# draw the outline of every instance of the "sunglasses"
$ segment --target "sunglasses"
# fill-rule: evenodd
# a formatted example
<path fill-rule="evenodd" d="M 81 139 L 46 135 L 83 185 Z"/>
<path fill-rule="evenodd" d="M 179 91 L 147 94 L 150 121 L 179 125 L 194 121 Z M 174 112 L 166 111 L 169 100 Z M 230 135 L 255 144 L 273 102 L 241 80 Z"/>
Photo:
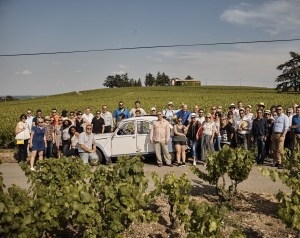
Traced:
<path fill-rule="evenodd" d="M 281 111 L 283 109 L 276 109 L 277 111 Z"/>
<path fill-rule="evenodd" d="M 88 130 L 92 130 L 92 128 L 85 128 Z"/>
<path fill-rule="evenodd" d="M 98 114 L 102 114 L 100 113 L 95 113 Z"/>
<path fill-rule="evenodd" d="M 286 112 L 289 113 L 293 113 L 291 112 Z"/>
<path fill-rule="evenodd" d="M 163 114 L 158 114 L 156 115 L 161 116 Z"/>
<path fill-rule="evenodd" d="M 24 116 L 22 119 L 26 119 Z"/>
<path fill-rule="evenodd" d="M 218 109 L 223 109 L 219 107 L 218 107 Z"/>
<path fill-rule="evenodd" d="M 216 108 L 212 108 L 212 110 L 216 110 Z"/>
<path fill-rule="evenodd" d="M 56 111 L 52 111 L 52 113 L 56 113 Z"/>
<path fill-rule="evenodd" d="M 258 114 L 262 114 L 262 112 L 258 112 Z"/>
<path fill-rule="evenodd" d="M 182 122 L 182 120 L 178 120 L 178 122 Z"/>
<path fill-rule="evenodd" d="M 64 121 L 61 119 L 57 120 L 60 121 Z"/>
<path fill-rule="evenodd" d="M 252 107 L 249 107 L 249 109 L 252 109 Z"/>
<path fill-rule="evenodd" d="M 27 114 L 33 114 L 31 112 L 27 112 Z"/>
<path fill-rule="evenodd" d="M 210 117 L 205 117 L 208 118 L 212 118 Z"/>
<path fill-rule="evenodd" d="M 37 122 L 40 123 L 44 123 L 42 122 Z"/>
<path fill-rule="evenodd" d="M 245 113 L 240 113 L 238 114 L 243 115 Z"/>
<path fill-rule="evenodd" d="M 119 104 L 119 106 L 123 106 L 125 104 Z"/>
<path fill-rule="evenodd" d="M 201 113 L 205 113 L 203 112 L 198 112 Z"/>
<path fill-rule="evenodd" d="M 81 114 L 77 114 L 79 115 L 83 115 L 82 112 Z"/>

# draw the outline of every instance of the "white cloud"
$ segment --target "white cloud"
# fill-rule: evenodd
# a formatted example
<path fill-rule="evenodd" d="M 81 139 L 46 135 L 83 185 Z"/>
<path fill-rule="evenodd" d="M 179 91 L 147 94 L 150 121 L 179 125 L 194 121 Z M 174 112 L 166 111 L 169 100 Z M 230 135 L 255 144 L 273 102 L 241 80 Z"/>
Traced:
<path fill-rule="evenodd" d="M 162 55 L 166 57 L 168 57 L 172 56 L 176 54 L 175 51 L 157 51 L 159 52 L 155 52 Z"/>
<path fill-rule="evenodd" d="M 82 73 L 82 70 L 77 70 L 76 73 Z"/>
<path fill-rule="evenodd" d="M 161 62 L 164 61 L 160 58 L 154 58 L 150 56 L 146 56 L 147 59 L 148 57 L 148 59 L 157 61 Z"/>
<path fill-rule="evenodd" d="M 57 66 L 61 64 L 58 62 L 52 62 L 52 64 Z"/>
<path fill-rule="evenodd" d="M 119 67 L 123 69 L 127 68 L 129 67 L 121 64 L 119 64 Z"/>
<path fill-rule="evenodd" d="M 30 70 L 26 70 L 24 71 L 20 74 L 24 74 L 28 75 L 32 74 Z"/>
<path fill-rule="evenodd" d="M 125 73 L 124 71 L 115 71 L 111 73 L 114 74 L 120 74 L 118 75 L 122 74 L 126 74 Z"/>
<path fill-rule="evenodd" d="M 21 73 L 17 72 L 14 74 L 18 74 L 17 75 Z"/>
<path fill-rule="evenodd" d="M 269 34 L 274 35 L 284 31 L 299 31 L 300 25 L 300 6 L 299 1 L 283 0 L 277 1 L 270 1 L 263 3 L 259 5 L 252 5 L 243 3 L 232 7 L 224 11 L 220 17 L 220 19 L 233 24 L 242 25 L 248 25 L 254 27 L 264 28 Z"/>

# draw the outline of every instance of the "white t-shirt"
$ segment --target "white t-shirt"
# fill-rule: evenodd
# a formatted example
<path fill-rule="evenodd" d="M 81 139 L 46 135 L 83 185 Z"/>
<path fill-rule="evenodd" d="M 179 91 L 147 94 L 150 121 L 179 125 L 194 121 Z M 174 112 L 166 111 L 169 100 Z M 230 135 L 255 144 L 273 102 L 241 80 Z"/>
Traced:
<path fill-rule="evenodd" d="M 34 117 L 30 116 L 32 117 L 27 117 L 26 121 L 24 122 L 27 122 L 29 126 L 29 133 L 31 133 L 32 125 L 32 121 Z"/>
<path fill-rule="evenodd" d="M 213 129 L 213 125 L 215 124 L 214 122 L 208 123 L 204 122 L 203 127 L 203 134 L 210 135 L 212 135 Z"/>
<path fill-rule="evenodd" d="M 85 112 L 82 116 L 82 118 L 88 119 L 86 120 L 90 122 L 88 123 L 91 123 L 93 118 L 94 118 L 93 114 L 91 112 L 88 116 Z"/>

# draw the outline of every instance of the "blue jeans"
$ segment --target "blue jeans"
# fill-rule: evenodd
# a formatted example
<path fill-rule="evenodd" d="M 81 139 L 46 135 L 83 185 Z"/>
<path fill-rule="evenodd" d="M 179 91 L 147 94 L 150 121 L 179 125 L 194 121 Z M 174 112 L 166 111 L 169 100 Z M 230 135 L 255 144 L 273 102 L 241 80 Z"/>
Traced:
<path fill-rule="evenodd" d="M 221 148 L 221 143 L 220 145 L 221 140 L 221 137 L 216 137 L 218 138 L 214 138 L 214 141 L 213 139 L 215 151 L 219 151 Z"/>
<path fill-rule="evenodd" d="M 62 140 L 62 145 L 63 153 L 67 151 L 68 151 L 69 147 L 68 142 L 70 141 L 68 140 Z"/>
<path fill-rule="evenodd" d="M 258 164 L 262 164 L 264 163 L 265 151 L 265 143 L 264 139 L 265 135 L 258 135 L 254 136 L 254 144 L 256 144 L 258 150 L 257 154 L 256 163 Z"/>
<path fill-rule="evenodd" d="M 45 148 L 44 153 L 44 159 L 45 157 L 48 158 L 52 158 L 53 156 L 52 152 L 53 150 L 53 141 L 47 141 L 47 148 Z"/>
<path fill-rule="evenodd" d="M 80 153 L 79 154 L 80 158 L 83 160 L 84 164 L 88 163 L 89 162 L 89 158 L 91 160 L 97 160 L 98 158 L 97 154 L 96 153 L 82 152 Z"/>
<path fill-rule="evenodd" d="M 198 158 L 198 153 L 197 149 L 199 142 L 200 141 L 192 141 L 191 139 L 190 143 L 191 143 L 193 158 L 194 157 Z"/>

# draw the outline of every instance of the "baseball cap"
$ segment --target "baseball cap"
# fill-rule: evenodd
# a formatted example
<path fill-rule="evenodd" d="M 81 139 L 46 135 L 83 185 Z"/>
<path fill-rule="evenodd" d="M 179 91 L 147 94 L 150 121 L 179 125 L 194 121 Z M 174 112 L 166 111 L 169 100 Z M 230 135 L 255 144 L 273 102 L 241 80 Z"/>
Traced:
<path fill-rule="evenodd" d="M 151 111 L 156 110 L 156 109 L 157 108 L 153 107 L 152 106 Z"/>

